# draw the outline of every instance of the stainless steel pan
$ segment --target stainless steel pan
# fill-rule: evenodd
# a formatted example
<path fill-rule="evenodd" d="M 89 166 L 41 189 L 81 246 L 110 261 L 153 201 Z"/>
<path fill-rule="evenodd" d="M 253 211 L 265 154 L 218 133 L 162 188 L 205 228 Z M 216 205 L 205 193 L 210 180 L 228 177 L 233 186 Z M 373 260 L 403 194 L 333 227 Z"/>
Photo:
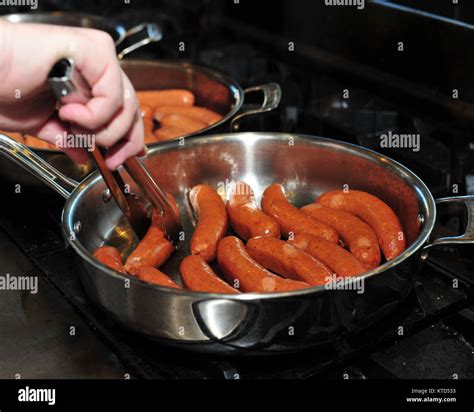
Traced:
<path fill-rule="evenodd" d="M 121 66 L 137 90 L 144 90 L 178 88 L 184 88 L 190 90 L 195 94 L 197 104 L 206 107 L 223 115 L 221 121 L 200 131 L 195 134 L 208 134 L 216 131 L 220 132 L 239 129 L 239 123 L 244 117 L 267 112 L 273 110 L 278 107 L 281 97 L 281 89 L 277 84 L 273 83 L 257 86 L 243 90 L 241 86 L 231 78 L 215 70 L 187 63 L 167 62 L 136 60 L 122 60 Z M 72 179 L 81 180 L 92 171 L 92 164 L 81 165 L 75 164 L 61 150 L 47 149 L 34 149 L 32 150 L 54 167 Z M 14 184 L 19 184 L 25 187 L 39 191 L 43 191 L 44 186 L 35 179 L 28 175 L 24 176 L 18 173 L 18 168 L 9 161 L 0 158 L 0 177 Z M 263 101 L 260 108 L 249 110 L 241 110 L 246 94 L 258 92 L 263 93 Z M 149 146 L 160 144 L 156 143 Z"/>
<path fill-rule="evenodd" d="M 473 227 L 474 197 L 444 198 L 442 202 L 461 202 L 466 204 L 469 214 L 468 228 L 465 235 L 456 238 L 430 239 L 436 218 L 436 203 L 424 183 L 409 170 L 391 159 L 361 147 L 318 137 L 269 133 L 241 133 L 237 134 L 192 137 L 182 147 L 175 140 L 151 148 L 144 162 L 162 187 L 176 197 L 182 212 L 187 241 L 192 234 L 193 222 L 186 198 L 187 189 L 202 182 L 221 188 L 238 178 L 247 181 L 260 196 L 265 187 L 273 182 L 282 182 L 298 206 L 314 201 L 316 195 L 325 190 L 348 184 L 350 188 L 369 191 L 387 202 L 398 214 L 406 232 L 409 246 L 403 254 L 358 278 L 350 281 L 344 290 L 329 290 L 322 286 L 289 293 L 225 295 L 187 292 L 150 285 L 122 275 L 102 265 L 92 258 L 91 252 L 104 243 L 116 245 L 126 253 L 132 249 L 134 240 L 130 238 L 119 208 L 104 194 L 105 184 L 96 172 L 79 184 L 63 176 L 27 149 L 0 134 L 0 152 L 20 164 L 62 195 L 67 200 L 62 215 L 62 229 L 66 238 L 79 257 L 82 266 L 80 278 L 91 300 L 124 326 L 158 341 L 190 350 L 236 354 L 264 354 L 294 351 L 337 340 L 347 332 L 363 329 L 393 312 L 409 293 L 413 285 L 413 276 L 421 267 L 432 244 L 474 242 Z M 162 268 L 179 282 L 177 265 L 188 249 L 185 241 L 179 252 Z M 353 286 L 359 286 L 358 291 L 349 289 Z"/>

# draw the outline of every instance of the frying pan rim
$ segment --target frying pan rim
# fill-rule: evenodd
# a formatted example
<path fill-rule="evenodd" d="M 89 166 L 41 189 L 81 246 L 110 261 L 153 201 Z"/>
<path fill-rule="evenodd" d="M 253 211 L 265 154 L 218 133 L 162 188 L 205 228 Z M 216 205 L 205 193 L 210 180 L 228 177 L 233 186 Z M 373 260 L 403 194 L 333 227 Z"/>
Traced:
<path fill-rule="evenodd" d="M 291 138 L 308 142 L 317 141 L 325 147 L 337 146 L 342 148 L 346 153 L 356 154 L 383 166 L 390 165 L 391 170 L 401 177 L 409 178 L 413 180 L 412 188 L 418 192 L 421 204 L 425 203 L 426 210 L 428 214 L 424 216 L 424 221 L 417 238 L 401 255 L 359 276 L 347 279 L 349 284 L 360 279 L 365 281 L 394 267 L 403 262 L 416 253 L 428 240 L 434 227 L 436 219 L 436 208 L 434 199 L 430 191 L 421 179 L 409 169 L 398 162 L 373 150 L 349 143 L 332 139 L 304 134 L 299 134 L 268 132 L 245 132 L 241 133 L 234 133 L 198 136 L 192 137 L 186 140 L 192 144 L 206 143 L 205 140 L 215 141 L 233 139 L 234 142 L 248 140 L 253 136 L 259 139 L 280 140 Z M 72 238 L 68 235 L 74 231 L 74 223 L 72 219 L 75 210 L 81 199 L 101 178 L 98 172 L 94 172 L 85 179 L 76 187 L 67 200 L 62 211 L 61 224 L 63 234 L 79 257 L 99 270 L 122 281 L 127 279 L 136 286 L 154 289 L 158 292 L 185 295 L 205 300 L 214 299 L 227 299 L 241 301 L 267 300 L 291 298 L 330 291 L 323 286 L 316 286 L 294 291 L 269 293 L 249 292 L 238 294 L 228 294 L 197 292 L 182 289 L 178 290 L 151 284 L 113 270 L 97 261 L 79 241 L 76 236 Z M 156 152 L 172 150 L 177 148 L 179 141 L 166 141 L 149 150 L 147 156 Z"/>

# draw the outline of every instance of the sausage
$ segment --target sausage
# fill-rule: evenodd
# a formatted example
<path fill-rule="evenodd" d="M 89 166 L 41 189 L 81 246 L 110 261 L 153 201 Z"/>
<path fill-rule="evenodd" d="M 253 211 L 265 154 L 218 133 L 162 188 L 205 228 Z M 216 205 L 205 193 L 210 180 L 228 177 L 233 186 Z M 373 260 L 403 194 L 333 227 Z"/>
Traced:
<path fill-rule="evenodd" d="M 217 253 L 217 261 L 222 272 L 228 281 L 238 289 L 244 292 L 281 292 L 302 289 L 309 287 L 308 283 L 283 278 L 270 272 L 250 257 L 242 241 L 236 237 L 232 236 L 227 236 L 219 242 Z"/>
<path fill-rule="evenodd" d="M 156 139 L 156 140 L 161 141 L 174 139 L 183 136 L 187 134 L 187 132 L 182 129 L 178 127 L 172 126 L 163 126 L 154 131 L 154 135 Z"/>
<path fill-rule="evenodd" d="M 25 145 L 36 148 L 43 149 L 57 149 L 55 148 L 57 147 L 52 144 L 33 136 L 26 135 L 25 137 L 24 135 L 24 141 Z"/>
<path fill-rule="evenodd" d="M 106 266 L 112 269 L 125 274 L 126 272 L 122 262 L 121 252 L 117 248 L 110 246 L 102 246 L 94 251 L 93 256 L 100 262 Z"/>
<path fill-rule="evenodd" d="M 283 186 L 279 184 L 272 184 L 264 191 L 262 199 L 262 210 L 267 214 L 271 216 L 279 223 L 282 234 L 287 237 L 291 234 L 308 233 L 338 244 L 339 239 L 336 230 L 327 224 L 317 221 L 295 207 L 287 200 Z"/>
<path fill-rule="evenodd" d="M 182 89 L 169 89 L 165 90 L 159 90 L 137 91 L 136 93 L 137 99 L 141 105 L 145 105 L 150 107 L 154 109 L 159 106 L 169 105 L 182 106 L 193 106 L 195 102 L 195 98 L 192 92 L 188 90 Z"/>
<path fill-rule="evenodd" d="M 178 114 L 186 116 L 202 122 L 209 126 L 221 120 L 223 116 L 206 108 L 197 106 L 189 107 L 167 105 L 163 106 L 157 107 L 154 115 L 155 119 L 161 122 L 164 117 L 169 114 Z"/>
<path fill-rule="evenodd" d="M 299 234 L 287 242 L 304 251 L 323 263 L 338 276 L 349 277 L 358 275 L 365 272 L 366 270 L 360 261 L 355 258 L 356 257 L 340 246 L 331 242 L 324 240 L 308 234 Z"/>
<path fill-rule="evenodd" d="M 185 288 L 193 291 L 215 293 L 236 294 L 240 292 L 231 286 L 216 275 L 210 266 L 199 256 L 189 255 L 182 260 L 180 266 L 180 271 L 182 282 Z"/>
<path fill-rule="evenodd" d="M 145 235 L 134 250 L 128 257 L 125 264 L 126 271 L 135 275 L 140 267 L 159 267 L 169 258 L 174 251 L 174 248 L 172 244 L 168 239 L 162 228 L 162 216 L 153 209 L 152 221 L 150 227 Z M 167 193 L 167 197 L 176 213 L 179 217 L 179 209 L 175 199 L 171 194 Z"/>
<path fill-rule="evenodd" d="M 140 113 L 142 118 L 145 118 L 153 120 L 154 110 L 149 106 L 145 105 L 141 105 L 140 108 Z"/>
<path fill-rule="evenodd" d="M 245 240 L 254 237 L 261 236 L 280 237 L 280 228 L 277 221 L 260 210 L 255 200 L 253 191 L 250 186 L 243 182 L 237 182 L 233 187 L 227 205 L 227 210 L 232 227 L 239 237 Z"/>
<path fill-rule="evenodd" d="M 390 207 L 380 199 L 366 192 L 351 190 L 347 192 L 341 191 L 333 191 L 322 194 L 316 201 L 319 204 L 351 213 L 363 220 L 371 227 L 377 236 L 381 250 L 387 260 L 391 260 L 400 254 L 405 250 L 406 246 L 405 236 L 399 219 Z"/>
<path fill-rule="evenodd" d="M 201 130 L 207 127 L 207 124 L 199 120 L 181 114 L 175 113 L 165 115 L 160 122 L 162 126 L 171 126 L 176 127 L 183 130 L 185 134 L 192 133 L 197 132 L 195 131 Z"/>
<path fill-rule="evenodd" d="M 300 210 L 317 220 L 325 223 L 335 228 L 344 243 L 355 257 L 360 261 L 366 270 L 372 269 L 378 266 L 381 260 L 381 254 L 376 234 L 365 222 L 352 214 L 344 211 L 327 207 L 315 203 L 304 206 Z"/>
<path fill-rule="evenodd" d="M 265 237 L 257 237 L 250 239 L 247 243 L 246 248 L 251 258 L 252 258 L 264 267 L 287 278 L 305 282 L 311 286 L 318 286 L 323 285 L 331 278 L 333 274 L 329 268 L 323 263 L 304 251 L 280 239 Z"/>
<path fill-rule="evenodd" d="M 218 242 L 225 236 L 228 228 L 228 219 L 225 205 L 221 198 L 215 189 L 207 185 L 198 185 L 193 187 L 189 194 L 190 203 L 197 218 L 198 222 L 190 242 L 190 246 L 191 254 L 200 256 L 207 262 L 212 261 L 216 256 Z"/>
<path fill-rule="evenodd" d="M 168 239 L 165 233 L 160 226 L 152 223 L 152 224 L 145 235 L 136 248 L 128 257 L 125 264 L 125 268 L 130 274 L 135 274 L 140 267 L 148 266 L 155 267 L 159 267 L 170 257 L 174 250 L 172 243 Z"/>
<path fill-rule="evenodd" d="M 157 285 L 177 289 L 183 289 L 167 275 L 159 270 L 153 267 L 141 267 L 137 269 L 134 275 L 139 279 L 146 282 Z"/>
<path fill-rule="evenodd" d="M 143 117 L 144 135 L 144 140 L 145 144 L 156 143 L 157 139 L 153 132 L 154 126 L 153 120 L 151 118 Z"/>

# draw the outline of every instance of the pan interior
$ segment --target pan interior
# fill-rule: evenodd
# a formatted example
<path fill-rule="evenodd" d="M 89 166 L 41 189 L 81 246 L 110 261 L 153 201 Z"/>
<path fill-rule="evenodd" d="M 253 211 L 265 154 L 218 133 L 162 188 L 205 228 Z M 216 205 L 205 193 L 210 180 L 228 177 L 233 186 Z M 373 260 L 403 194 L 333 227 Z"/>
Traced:
<path fill-rule="evenodd" d="M 241 133 L 237 134 L 204 136 L 186 139 L 184 145 L 174 141 L 158 145 L 150 150 L 145 160 L 146 165 L 157 182 L 178 201 L 185 231 L 185 241 L 177 252 L 161 269 L 179 282 L 178 262 L 189 252 L 188 245 L 193 232 L 194 219 L 187 197 L 189 189 L 198 184 L 205 183 L 215 187 L 223 195 L 232 182 L 243 180 L 253 188 L 259 201 L 265 188 L 275 182 L 282 183 L 287 191 L 290 201 L 299 207 L 312 202 L 321 193 L 328 190 L 348 188 L 367 191 L 377 196 L 389 204 L 400 218 L 410 246 L 406 253 L 408 255 L 426 241 L 434 223 L 434 201 L 426 186 L 410 171 L 397 163 L 374 152 L 349 144 L 316 137 L 269 133 Z M 87 254 L 103 244 L 116 245 L 126 255 L 132 250 L 136 242 L 114 201 L 104 202 L 105 186 L 99 176 L 94 175 L 84 181 L 66 204 L 63 220 L 66 233 L 70 233 L 80 226 L 77 236 L 78 252 L 89 260 Z M 140 195 L 139 189 L 132 183 L 132 191 Z M 420 215 L 424 221 L 420 228 Z"/>

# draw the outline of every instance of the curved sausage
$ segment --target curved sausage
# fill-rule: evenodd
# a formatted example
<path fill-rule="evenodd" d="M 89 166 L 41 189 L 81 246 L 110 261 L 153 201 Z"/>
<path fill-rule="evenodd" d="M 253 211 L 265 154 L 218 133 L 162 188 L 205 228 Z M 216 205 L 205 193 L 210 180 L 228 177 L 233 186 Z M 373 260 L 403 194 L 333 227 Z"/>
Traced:
<path fill-rule="evenodd" d="M 324 285 L 330 279 L 333 274 L 329 268 L 323 263 L 304 251 L 280 239 L 264 237 L 251 238 L 247 243 L 246 248 L 251 258 L 252 258 L 264 267 L 287 278 L 305 282 L 312 286 Z"/>
<path fill-rule="evenodd" d="M 102 246 L 94 251 L 93 256 L 100 262 L 106 266 L 112 269 L 122 273 L 126 273 L 125 269 L 123 265 L 120 251 L 116 248 L 111 246 Z"/>
<path fill-rule="evenodd" d="M 33 136 L 25 135 L 24 138 L 24 144 L 30 147 L 32 147 L 40 149 L 56 149 L 58 148 L 54 145 L 43 140 Z"/>
<path fill-rule="evenodd" d="M 191 107 L 183 107 L 177 106 L 167 105 L 165 106 L 161 106 L 157 108 L 154 115 L 155 119 L 161 122 L 164 117 L 169 114 L 178 114 L 189 117 L 202 122 L 209 126 L 221 120 L 223 116 L 206 108 L 202 107 L 195 106 Z"/>
<path fill-rule="evenodd" d="M 326 265 L 338 276 L 349 277 L 358 275 L 365 272 L 366 270 L 360 262 L 349 252 L 340 246 L 335 244 L 308 234 L 299 234 L 287 242 L 293 245 L 309 254 Z"/>
<path fill-rule="evenodd" d="M 185 134 L 192 133 L 207 127 L 207 124 L 199 120 L 197 120 L 191 117 L 176 113 L 172 113 L 166 115 L 162 118 L 160 122 L 162 126 L 171 126 L 176 127 L 185 131 Z"/>
<path fill-rule="evenodd" d="M 168 239 L 164 231 L 158 225 L 152 224 L 143 239 L 141 240 L 136 248 L 128 257 L 125 264 L 125 268 L 130 274 L 135 274 L 140 267 L 159 267 L 170 257 L 174 250 L 172 243 Z"/>
<path fill-rule="evenodd" d="M 287 237 L 291 234 L 308 233 L 338 244 L 339 239 L 336 230 L 327 224 L 314 220 L 306 214 L 302 212 L 290 203 L 287 200 L 283 186 L 279 184 L 272 184 L 264 191 L 262 199 L 262 210 L 267 214 L 271 216 L 279 223 L 282 234 Z"/>
<path fill-rule="evenodd" d="M 400 254 L 405 250 L 406 246 L 405 236 L 399 219 L 390 207 L 380 199 L 368 193 L 360 191 L 351 190 L 347 192 L 341 191 L 333 191 L 322 194 L 316 201 L 319 204 L 351 213 L 363 220 L 373 229 L 378 238 L 379 244 L 387 260 L 391 260 Z"/>
<path fill-rule="evenodd" d="M 189 255 L 182 260 L 180 266 L 180 272 L 182 281 L 185 288 L 193 291 L 215 293 L 236 294 L 240 292 L 234 288 L 217 276 L 209 265 L 199 256 L 193 255 Z"/>
<path fill-rule="evenodd" d="M 283 278 L 273 274 L 267 270 L 250 257 L 242 241 L 236 237 L 232 236 L 227 236 L 219 242 L 217 253 L 217 258 L 220 269 L 230 284 L 236 286 L 240 290 L 244 292 L 279 292 L 296 290 L 309 287 L 308 283 Z"/>
<path fill-rule="evenodd" d="M 144 267 L 158 267 L 168 260 L 168 259 L 175 250 L 162 228 L 162 216 L 154 210 L 152 216 L 152 221 L 150 227 L 145 235 L 134 250 L 128 257 L 125 264 L 126 271 L 135 275 L 139 268 Z M 177 215 L 179 216 L 179 209 L 175 199 L 171 194 L 167 193 L 168 200 L 169 200 Z"/>
<path fill-rule="evenodd" d="M 335 228 L 343 242 L 348 247 L 351 252 L 362 264 L 368 270 L 373 269 L 379 265 L 381 260 L 381 254 L 377 237 L 373 230 L 362 220 L 350 213 L 340 210 L 327 207 L 315 203 L 304 206 L 300 210 L 317 220 L 325 223 Z"/>
<path fill-rule="evenodd" d="M 177 289 L 183 289 L 167 275 L 159 270 L 153 267 L 141 267 L 137 269 L 134 275 L 141 280 L 150 283 L 161 286 Z"/>
<path fill-rule="evenodd" d="M 156 140 L 161 141 L 169 140 L 177 138 L 183 136 L 187 134 L 187 132 L 182 129 L 178 127 L 172 126 L 163 126 L 154 131 L 154 135 L 156 139 Z"/>
<path fill-rule="evenodd" d="M 168 105 L 185 106 L 193 106 L 195 102 L 195 98 L 192 92 L 188 90 L 182 89 L 169 89 L 165 90 L 159 90 L 137 91 L 136 93 L 137 99 L 141 105 L 145 105 L 150 107 L 154 109 L 158 106 Z"/>
<path fill-rule="evenodd" d="M 232 227 L 239 237 L 245 240 L 254 237 L 261 236 L 280 237 L 280 227 L 276 220 L 261 211 L 256 202 L 254 197 L 254 193 L 250 186 L 243 182 L 239 182 L 233 185 L 227 205 L 227 210 Z"/>
<path fill-rule="evenodd" d="M 215 189 L 207 185 L 198 185 L 193 187 L 189 194 L 189 198 L 194 212 L 198 220 L 196 228 L 190 242 L 190 246 L 191 254 L 201 256 L 206 262 L 210 262 L 216 257 L 217 245 L 222 238 L 226 234 L 228 226 L 228 219 L 225 205 L 221 198 Z"/>

